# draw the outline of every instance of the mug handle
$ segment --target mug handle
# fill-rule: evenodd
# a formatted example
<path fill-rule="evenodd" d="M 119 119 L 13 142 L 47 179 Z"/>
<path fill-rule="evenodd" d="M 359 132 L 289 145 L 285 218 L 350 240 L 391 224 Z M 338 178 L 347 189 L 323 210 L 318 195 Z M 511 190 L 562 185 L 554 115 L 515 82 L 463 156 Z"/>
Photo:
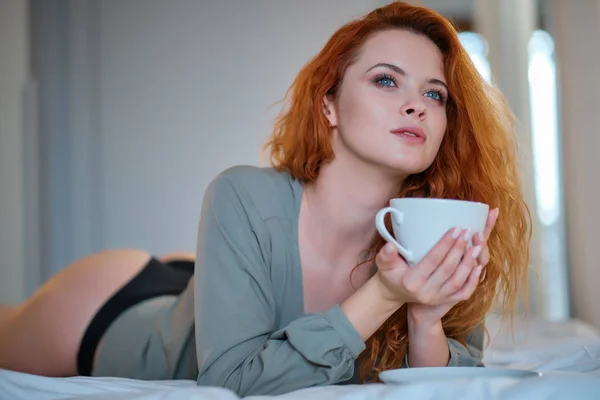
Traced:
<path fill-rule="evenodd" d="M 400 224 L 403 223 L 403 213 L 400 211 L 392 207 L 386 207 L 378 211 L 376 215 L 376 226 L 377 230 L 382 237 L 387 241 L 393 243 L 396 247 L 398 251 L 405 259 L 409 263 L 413 263 L 413 253 L 409 250 L 400 245 L 393 237 L 390 233 L 385 225 L 385 221 L 384 218 L 387 213 L 391 213 L 396 220 L 396 222 Z"/>

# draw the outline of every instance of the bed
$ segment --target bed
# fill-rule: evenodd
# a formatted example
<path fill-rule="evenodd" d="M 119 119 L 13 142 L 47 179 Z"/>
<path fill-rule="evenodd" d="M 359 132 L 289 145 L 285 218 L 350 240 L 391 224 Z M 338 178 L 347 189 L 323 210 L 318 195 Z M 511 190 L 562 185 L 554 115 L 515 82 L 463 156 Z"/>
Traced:
<path fill-rule="evenodd" d="M 516 321 L 514 337 L 500 327 L 499 321 L 491 317 L 488 321 L 491 339 L 484 356 L 485 365 L 494 367 L 528 369 L 542 372 L 542 377 L 533 379 L 473 378 L 457 380 L 432 380 L 400 385 L 382 384 L 316 387 L 277 396 L 250 396 L 245 399 L 310 400 L 322 399 L 335 400 L 404 399 L 537 399 L 600 399 L 600 332 L 589 325 L 577 320 L 557 321 L 531 320 L 527 322 Z M 122 400 L 239 400 L 238 396 L 226 389 L 197 387 L 194 381 L 157 381 L 149 382 L 125 379 L 77 377 L 65 378 L 48 378 L 14 372 L 0 369 L 0 400 L 55 400 L 59 399 Z"/>

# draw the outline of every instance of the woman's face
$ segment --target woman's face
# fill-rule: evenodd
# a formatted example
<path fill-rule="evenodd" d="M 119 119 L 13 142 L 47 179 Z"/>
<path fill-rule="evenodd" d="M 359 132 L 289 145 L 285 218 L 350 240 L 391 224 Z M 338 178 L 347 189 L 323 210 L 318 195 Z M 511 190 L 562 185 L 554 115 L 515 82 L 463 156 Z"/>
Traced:
<path fill-rule="evenodd" d="M 333 129 L 333 149 L 336 157 L 349 157 L 358 162 L 375 166 L 403 177 L 424 171 L 431 165 L 438 151 L 446 130 L 446 103 L 448 92 L 444 77 L 443 56 L 435 44 L 426 37 L 402 30 L 390 30 L 377 33 L 368 40 L 361 49 L 355 62 L 348 67 L 335 98 L 325 97 L 324 111 Z"/>

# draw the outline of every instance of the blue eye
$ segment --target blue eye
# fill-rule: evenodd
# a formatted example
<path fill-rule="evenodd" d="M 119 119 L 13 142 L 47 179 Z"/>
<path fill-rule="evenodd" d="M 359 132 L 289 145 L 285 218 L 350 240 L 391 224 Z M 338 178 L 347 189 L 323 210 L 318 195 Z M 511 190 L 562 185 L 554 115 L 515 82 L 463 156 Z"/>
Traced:
<path fill-rule="evenodd" d="M 431 90 L 425 93 L 425 97 L 431 98 L 434 100 L 438 101 L 439 103 L 443 103 L 445 99 L 445 98 L 442 92 L 440 91 L 435 90 Z"/>
<path fill-rule="evenodd" d="M 396 82 L 394 78 L 392 76 L 388 75 L 381 75 L 376 77 L 374 81 L 380 86 L 383 87 L 394 87 L 396 86 Z"/>

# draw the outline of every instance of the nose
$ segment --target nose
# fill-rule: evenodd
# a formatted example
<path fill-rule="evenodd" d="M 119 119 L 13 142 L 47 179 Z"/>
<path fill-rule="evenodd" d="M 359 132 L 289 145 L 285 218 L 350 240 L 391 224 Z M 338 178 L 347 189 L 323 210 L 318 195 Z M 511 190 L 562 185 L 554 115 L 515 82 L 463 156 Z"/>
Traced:
<path fill-rule="evenodd" d="M 400 113 L 404 116 L 411 116 L 420 120 L 424 120 L 427 114 L 427 110 L 425 104 L 419 99 L 411 98 L 406 101 L 400 108 Z"/>

